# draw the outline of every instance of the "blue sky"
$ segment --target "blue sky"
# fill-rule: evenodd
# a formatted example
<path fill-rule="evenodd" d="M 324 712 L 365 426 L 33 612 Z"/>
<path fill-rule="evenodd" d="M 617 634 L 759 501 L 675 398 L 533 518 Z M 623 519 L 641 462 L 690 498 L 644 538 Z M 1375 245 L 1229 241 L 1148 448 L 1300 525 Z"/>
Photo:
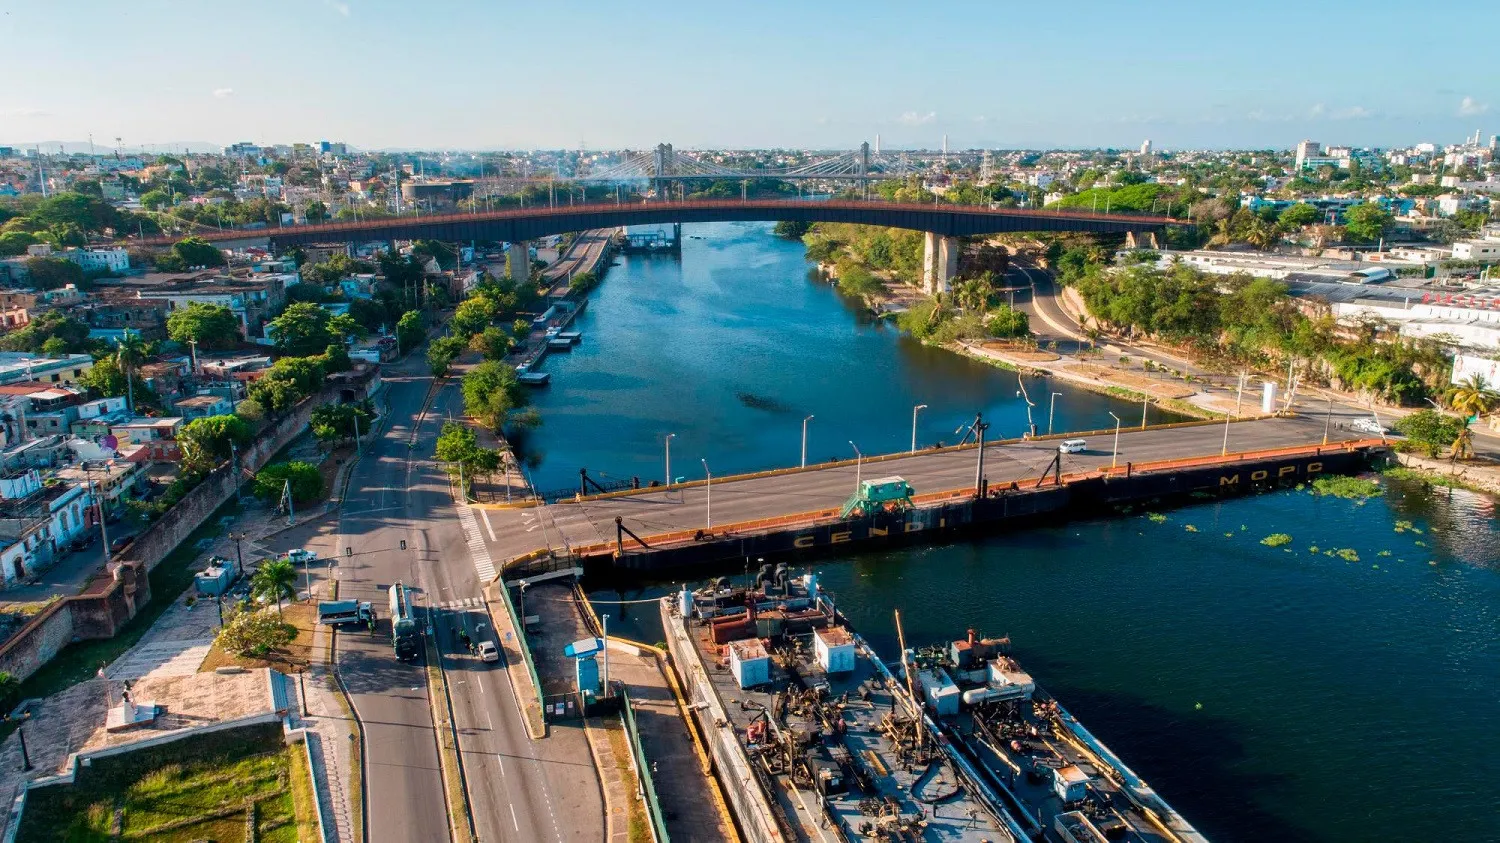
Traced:
<path fill-rule="evenodd" d="M 681 147 L 855 146 L 880 134 L 883 147 L 937 147 L 946 132 L 951 147 L 1136 146 L 1147 137 L 1159 147 L 1289 147 L 1302 137 L 1361 146 L 1455 141 L 1475 131 L 1500 133 L 1500 69 L 1494 49 L 1500 2 L 1460 0 L 1429 9 L 1391 2 L 1091 2 L 761 2 L 521 3 L 514 0 L 269 0 L 252 4 L 184 0 L 0 0 L 0 143 L 93 139 L 102 146 L 182 142 L 343 140 L 365 148 L 643 147 L 666 141 Z"/>

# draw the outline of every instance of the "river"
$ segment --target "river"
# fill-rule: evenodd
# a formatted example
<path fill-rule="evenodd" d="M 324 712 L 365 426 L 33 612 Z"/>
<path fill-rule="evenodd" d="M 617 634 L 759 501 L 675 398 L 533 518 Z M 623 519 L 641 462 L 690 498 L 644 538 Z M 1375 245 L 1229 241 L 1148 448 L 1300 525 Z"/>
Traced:
<path fill-rule="evenodd" d="M 659 480 L 665 468 L 664 436 L 672 432 L 672 474 L 690 479 L 703 478 L 703 460 L 715 476 L 796 465 L 800 461 L 802 420 L 809 414 L 807 460 L 845 459 L 910 448 L 913 407 L 928 404 L 918 415 L 918 445 L 959 441 L 955 430 L 981 410 L 992 425 L 988 438 L 1019 437 L 1027 428 L 1027 408 L 1014 373 L 910 340 L 889 324 L 869 317 L 827 283 L 811 279 L 801 243 L 772 237 L 768 223 L 727 223 L 684 227 L 683 256 L 621 256 L 574 325 L 584 336 L 573 351 L 549 356 L 543 368 L 552 374 L 552 386 L 534 393 L 544 425 L 518 442 L 538 490 L 577 487 L 581 467 L 593 478 Z M 1142 406 L 1066 386 L 1051 387 L 1047 378 L 1027 378 L 1035 423 L 1046 432 L 1051 391 L 1058 391 L 1053 422 L 1057 431 L 1112 428 L 1110 411 L 1138 425 Z M 1151 407 L 1151 423 L 1181 418 Z"/>
<path fill-rule="evenodd" d="M 1500 741 L 1500 532 L 1490 498 L 1384 480 L 1385 495 L 1362 503 L 1292 491 L 1006 534 L 978 541 L 818 560 L 824 581 L 857 626 L 888 656 L 897 650 L 890 610 L 900 607 L 909 641 L 924 643 L 960 636 L 965 628 L 1014 637 L 1017 657 L 1041 682 L 1206 834 L 1220 841 L 1496 840 Z M 1013 374 L 903 340 L 890 329 L 864 320 L 827 285 L 806 280 L 800 245 L 772 240 L 763 225 L 691 227 L 682 259 L 624 257 L 592 299 L 580 349 L 547 361 L 555 384 L 538 396 L 545 424 L 528 444 L 542 455 L 534 473 L 540 487 L 575 484 L 579 464 L 596 474 L 661 476 L 661 434 L 673 431 L 673 474 L 700 477 L 703 457 L 716 474 L 791 464 L 798 458 L 801 417 L 811 412 L 809 459 L 852 456 L 848 439 L 870 453 L 909 446 L 911 405 L 923 402 L 921 441 L 953 440 L 953 429 L 982 408 L 1000 435 L 1019 435 L 1027 420 Z M 588 586 L 619 634 L 658 642 L 654 607 L 604 603 L 664 593 L 670 583 L 635 585 L 622 595 L 598 581 Z M 1103 428 L 1137 406 L 1058 387 L 1057 428 Z M 1046 425 L 1046 381 L 1028 381 L 1041 427 Z M 1260 543 L 1273 532 L 1292 536 L 1283 548 Z"/>

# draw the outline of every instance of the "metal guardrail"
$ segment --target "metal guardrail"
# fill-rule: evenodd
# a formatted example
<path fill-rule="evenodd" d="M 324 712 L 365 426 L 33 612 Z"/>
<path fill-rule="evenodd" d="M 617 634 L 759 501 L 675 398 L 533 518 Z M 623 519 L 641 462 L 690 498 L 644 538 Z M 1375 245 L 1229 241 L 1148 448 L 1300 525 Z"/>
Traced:
<path fill-rule="evenodd" d="M 636 768 L 641 792 L 651 823 L 653 838 L 660 843 L 669 843 L 670 838 L 665 825 L 665 817 L 657 794 L 652 771 L 641 742 L 633 705 L 623 685 L 619 690 L 622 718 Z"/>
<path fill-rule="evenodd" d="M 496 590 L 500 593 L 509 614 L 516 621 L 515 626 L 518 644 L 521 651 L 536 694 L 538 706 L 543 709 L 543 715 L 545 720 L 545 701 L 542 688 L 526 636 L 525 625 L 525 618 L 519 614 L 509 595 L 509 590 L 502 582 Z"/>

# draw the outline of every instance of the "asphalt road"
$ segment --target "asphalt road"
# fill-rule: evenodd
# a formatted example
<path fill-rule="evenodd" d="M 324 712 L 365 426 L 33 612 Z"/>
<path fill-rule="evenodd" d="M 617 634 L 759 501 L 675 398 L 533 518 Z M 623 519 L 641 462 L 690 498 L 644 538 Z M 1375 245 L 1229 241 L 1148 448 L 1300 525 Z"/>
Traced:
<path fill-rule="evenodd" d="M 603 840 L 604 810 L 597 773 L 581 730 L 555 726 L 542 742 L 531 741 L 521 720 L 513 688 L 502 663 L 485 664 L 466 650 L 457 635 L 463 629 L 476 642 L 495 637 L 483 604 L 474 553 L 484 551 L 466 546 L 447 479 L 432 461 L 432 450 L 442 422 L 450 414 L 460 416 L 463 397 L 452 379 L 436 394 L 412 455 L 432 473 L 426 480 L 440 499 L 427 508 L 422 546 L 434 549 L 434 563 L 426 572 L 438 646 L 449 685 L 460 750 L 477 833 L 481 841 Z M 426 488 L 408 487 L 408 495 L 425 494 Z"/>
<path fill-rule="evenodd" d="M 429 584 L 430 556 L 421 552 L 423 545 L 415 541 L 434 498 L 429 469 L 409 461 L 406 442 L 430 380 L 393 373 L 387 376 L 388 403 L 393 417 L 383 435 L 367 444 L 369 450 L 355 468 L 339 519 L 336 555 L 341 598 L 370 600 L 381 618 L 375 634 L 339 633 L 337 664 L 365 733 L 365 792 L 368 838 L 373 841 L 448 840 L 448 818 L 428 697 L 427 678 L 422 662 L 402 663 L 395 659 L 390 638 L 388 588 L 398 580 L 414 588 L 418 606 Z"/>
<path fill-rule="evenodd" d="M 824 468 L 775 476 L 712 483 L 708 489 L 703 486 L 580 503 L 565 502 L 529 510 L 494 510 L 485 513 L 493 532 L 492 551 L 496 558 L 515 556 L 548 543 L 556 547 L 590 544 L 615 539 L 614 518 L 620 516 L 625 526 L 642 535 L 703 527 L 837 507 L 854 492 L 857 479 L 900 475 L 920 494 L 973 486 L 977 455 L 970 451 L 919 454 L 881 462 Z M 1223 446 L 1225 425 L 1209 425 L 1165 430 L 1123 430 L 1119 435 L 1118 464 L 1218 454 Z M 1325 419 L 1321 416 L 1237 422 L 1229 425 L 1229 452 L 1322 443 Z M 1055 440 L 986 445 L 985 474 L 991 485 L 1039 475 L 1057 453 Z M 1063 474 L 1111 465 L 1114 433 L 1089 436 L 1086 453 L 1063 455 Z M 1334 408 L 1330 442 L 1363 438 L 1367 435 L 1337 428 L 1361 414 L 1345 408 Z"/>
<path fill-rule="evenodd" d="M 525 731 L 504 665 L 485 665 L 457 644 L 460 627 L 476 640 L 494 636 L 483 603 L 474 554 L 464 535 L 449 480 L 431 454 L 443 421 L 461 409 L 461 394 L 452 379 L 433 396 L 431 410 L 418 419 L 432 383 L 421 354 L 385 370 L 391 420 L 355 468 L 334 535 L 311 542 L 335 559 L 341 597 L 372 601 L 382 619 L 375 635 L 353 632 L 338 635 L 338 666 L 366 735 L 365 775 L 369 838 L 374 841 L 448 841 L 448 813 L 423 661 L 400 663 L 393 656 L 388 617 L 388 588 L 398 579 L 413 589 L 415 606 L 431 621 L 447 678 L 476 831 L 482 841 L 602 840 L 604 819 L 597 774 L 581 732 L 558 728 L 543 742 L 533 743 Z"/>

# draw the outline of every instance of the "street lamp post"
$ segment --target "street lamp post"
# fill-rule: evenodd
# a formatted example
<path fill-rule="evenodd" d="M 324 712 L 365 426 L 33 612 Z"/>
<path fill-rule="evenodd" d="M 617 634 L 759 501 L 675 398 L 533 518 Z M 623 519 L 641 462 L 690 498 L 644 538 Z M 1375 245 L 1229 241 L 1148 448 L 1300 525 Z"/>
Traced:
<path fill-rule="evenodd" d="M 1141 425 L 1141 429 L 1144 430 L 1147 425 L 1147 411 L 1149 404 L 1149 394 L 1143 396 L 1142 418 Z"/>
<path fill-rule="evenodd" d="M 1049 404 L 1049 410 L 1048 435 L 1053 434 L 1053 422 L 1055 411 L 1055 400 L 1061 393 L 1052 392 Z"/>
<path fill-rule="evenodd" d="M 700 459 L 704 469 L 706 477 L 705 488 L 706 510 L 706 528 L 712 528 L 711 507 L 711 487 L 712 477 L 705 459 Z"/>
<path fill-rule="evenodd" d="M 911 446 L 910 452 L 914 455 L 917 445 L 917 421 L 919 411 L 928 407 L 930 405 L 924 404 L 914 405 L 912 417 Z"/>
<path fill-rule="evenodd" d="M 1229 428 L 1232 418 L 1236 418 L 1239 413 L 1246 375 L 1242 372 L 1239 377 L 1235 411 L 1233 416 L 1226 415 L 1225 426 L 1223 437 L 1223 442 L 1221 448 L 1221 456 L 1227 456 L 1227 444 L 1229 433 Z"/>
<path fill-rule="evenodd" d="M 849 442 L 856 454 L 856 493 L 859 491 L 862 477 L 862 453 L 851 439 Z"/>
<path fill-rule="evenodd" d="M 1121 419 L 1112 412 L 1108 413 L 1115 419 L 1116 423 L 1112 453 L 1111 469 L 1115 468 L 1117 464 L 1118 445 L 1121 423 Z"/>
<path fill-rule="evenodd" d="M 674 433 L 667 433 L 664 439 L 665 449 L 665 479 L 664 484 L 668 489 L 672 484 L 672 478 L 670 466 L 670 441 L 677 435 Z"/>
<path fill-rule="evenodd" d="M 808 422 L 815 417 L 810 414 L 803 419 L 802 424 L 801 455 L 800 468 L 806 468 L 807 439 L 807 430 Z"/>

